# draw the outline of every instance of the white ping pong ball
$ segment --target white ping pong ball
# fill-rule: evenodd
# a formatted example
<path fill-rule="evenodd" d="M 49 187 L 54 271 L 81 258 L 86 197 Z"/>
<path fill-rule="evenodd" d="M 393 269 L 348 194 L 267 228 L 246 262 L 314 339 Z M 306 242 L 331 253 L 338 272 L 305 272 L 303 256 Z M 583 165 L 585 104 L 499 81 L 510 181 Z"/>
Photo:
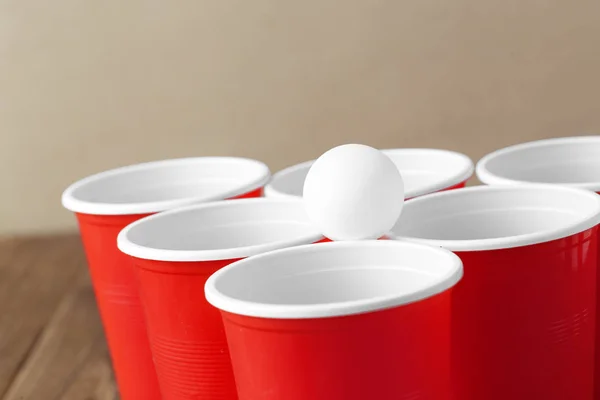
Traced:
<path fill-rule="evenodd" d="M 332 149 L 326 152 L 313 163 L 306 177 L 303 192 L 303 199 L 308 217 L 324 236 L 332 240 L 354 240 L 377 239 L 388 233 L 398 220 L 404 203 L 404 183 L 398 168 L 390 158 L 380 151 L 368 146 L 356 144 L 347 144 Z"/>

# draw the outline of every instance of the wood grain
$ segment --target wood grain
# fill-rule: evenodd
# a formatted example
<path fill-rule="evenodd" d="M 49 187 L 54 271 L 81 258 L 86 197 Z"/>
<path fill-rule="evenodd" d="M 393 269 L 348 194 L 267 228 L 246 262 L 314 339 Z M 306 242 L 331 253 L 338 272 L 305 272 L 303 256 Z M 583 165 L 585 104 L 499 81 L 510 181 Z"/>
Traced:
<path fill-rule="evenodd" d="M 78 236 L 64 236 L 0 239 L 0 399 L 5 400 L 115 400 L 117 396 L 101 324 L 97 313 L 93 291 L 88 278 L 84 255 Z"/>

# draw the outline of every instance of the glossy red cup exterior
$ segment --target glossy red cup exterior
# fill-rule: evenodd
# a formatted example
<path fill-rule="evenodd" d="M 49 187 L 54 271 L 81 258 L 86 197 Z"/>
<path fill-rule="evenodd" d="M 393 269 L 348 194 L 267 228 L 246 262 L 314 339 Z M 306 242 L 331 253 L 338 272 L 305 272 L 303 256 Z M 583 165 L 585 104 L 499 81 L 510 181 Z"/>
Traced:
<path fill-rule="evenodd" d="M 463 188 L 472 176 L 474 171 L 473 161 L 463 154 L 446 150 L 434 149 L 410 149 L 389 149 L 381 150 L 396 164 L 404 179 L 405 189 L 405 198 L 409 199 L 435 192 Z M 306 176 L 314 160 L 310 160 L 284 169 L 274 174 L 270 182 L 265 186 L 264 193 L 266 197 L 301 197 Z"/>
<path fill-rule="evenodd" d="M 218 310 L 206 303 L 201 289 L 210 275 L 225 266 L 236 260 L 223 260 L 183 263 L 136 259 L 134 263 L 139 279 L 140 295 L 144 304 L 153 357 L 165 400 L 180 400 L 199 399 L 214 400 L 237 399 L 237 395 L 226 340 Z"/>
<path fill-rule="evenodd" d="M 152 358 L 138 292 L 138 284 L 129 258 L 117 249 L 116 242 L 118 233 L 129 224 L 142 218 L 147 215 L 98 215 L 76 214 L 94 288 L 98 307 L 101 317 L 122 399 L 161 399 L 155 368 Z M 243 198 L 260 197 L 260 188 L 238 197 Z"/>
<path fill-rule="evenodd" d="M 125 256 L 116 248 L 116 239 L 119 232 L 130 223 L 143 217 L 143 215 L 118 215 L 112 216 L 77 214 L 82 239 L 88 263 L 89 270 L 95 293 L 97 305 L 100 313 L 121 397 L 134 400 L 140 399 L 160 400 L 161 398 L 153 362 L 149 348 L 145 325 L 138 295 L 134 272 Z"/>
<path fill-rule="evenodd" d="M 420 249 L 411 244 L 392 241 L 364 241 L 360 242 L 332 242 L 294 248 L 249 258 L 225 268 L 210 278 L 205 290 L 209 302 L 221 308 L 240 400 L 323 400 L 342 399 L 346 400 L 449 399 L 450 355 L 450 294 L 453 286 L 463 273 L 459 260 L 454 254 L 425 246 Z M 389 275 L 397 263 L 407 268 L 425 268 L 451 264 L 453 271 L 444 270 L 446 283 L 437 282 L 434 289 L 421 281 L 415 289 L 399 288 L 390 291 L 389 282 L 410 281 L 410 272 L 402 271 L 407 276 Z M 357 301 L 352 298 L 352 289 L 345 293 L 343 287 L 365 285 L 373 292 L 385 287 L 388 282 L 387 292 Z M 219 282 L 236 273 L 235 268 L 240 271 L 247 268 L 254 278 L 245 286 Z M 414 253 L 427 257 L 434 252 L 439 259 L 414 261 Z M 234 294 L 225 301 L 215 295 L 220 289 Z M 401 296 L 404 290 L 412 294 L 412 298 L 406 301 L 394 299 L 394 295 Z M 328 302 L 319 303 L 319 298 L 332 296 L 327 291 L 339 292 Z M 382 274 L 381 282 L 369 281 L 371 273 Z M 337 251 L 343 260 L 330 260 L 326 257 Z M 348 277 L 331 277 L 339 267 L 341 275 L 349 272 Z M 276 287 L 287 278 L 289 287 Z M 350 276 L 361 268 L 364 276 Z M 324 275 L 323 279 L 309 277 L 320 273 Z M 376 303 L 382 299 L 384 304 L 364 304 L 370 301 Z M 393 258 L 386 258 L 393 251 L 398 251 Z M 247 282 L 247 276 L 241 276 L 239 282 Z M 293 296 L 294 300 L 284 300 L 282 296 Z M 289 271 L 278 275 L 278 268 Z M 423 295 L 416 294 L 420 290 L 428 291 Z M 342 302 L 334 304 L 336 295 Z M 377 268 L 383 264 L 385 273 Z M 264 287 L 261 279 L 268 281 Z"/>
<path fill-rule="evenodd" d="M 464 188 L 466 186 L 467 180 L 464 181 L 457 184 L 446 188 L 439 191 L 443 191 L 452 190 Z"/>
<path fill-rule="evenodd" d="M 454 251 L 463 261 L 465 276 L 452 292 L 452 370 L 453 394 L 455 400 L 527 400 L 532 399 L 561 400 L 568 399 L 591 400 L 593 392 L 594 342 L 595 329 L 597 248 L 600 199 L 584 191 L 566 188 L 529 185 L 518 188 L 480 187 L 425 196 L 407 203 L 394 232 L 399 238 L 441 247 Z M 575 216 L 565 217 L 570 212 Z"/>
<path fill-rule="evenodd" d="M 597 226 L 566 238 L 531 246 L 490 251 L 456 252 L 465 265 L 465 278 L 461 285 L 457 285 L 453 301 L 453 355 L 456 374 L 453 379 L 456 385 L 456 399 L 572 399 L 592 399 L 593 381 L 594 318 L 596 305 Z"/>
<path fill-rule="evenodd" d="M 422 399 L 440 400 L 449 399 L 450 335 L 450 295 L 449 291 L 425 300 L 393 309 L 347 317 L 300 320 L 283 320 L 247 317 L 224 312 L 223 317 L 241 400 L 303 400 L 307 399 L 320 400 L 340 399 L 349 400 L 380 399 Z"/>
<path fill-rule="evenodd" d="M 484 184 L 493 185 L 500 185 L 521 184 L 531 182 L 554 184 L 580 188 L 590 190 L 600 194 L 600 177 L 597 173 L 600 169 L 600 136 L 580 136 L 548 139 L 519 144 L 500 149 L 485 156 L 477 163 L 477 176 Z M 596 320 L 595 359 L 595 400 L 600 400 L 600 319 L 597 315 Z M 596 316 L 600 310 L 600 296 L 597 296 Z M 600 273 L 597 273 L 597 287 L 600 288 Z"/>
<path fill-rule="evenodd" d="M 150 344 L 164 400 L 237 400 L 237 393 L 222 320 L 218 310 L 209 304 L 204 297 L 203 288 L 208 277 L 218 270 L 248 255 L 288 246 L 317 242 L 323 238 L 308 224 L 301 201 L 292 200 L 276 200 L 263 198 L 220 202 L 184 208 L 147 218 L 127 227 L 119 237 L 119 247 L 129 255 L 136 270 Z M 255 238 L 266 233 L 264 242 Z M 198 234 L 198 229 L 204 229 L 204 233 Z"/>
<path fill-rule="evenodd" d="M 466 180 L 458 184 L 448 187 L 432 193 L 448 191 L 457 189 L 461 189 L 466 187 L 467 182 Z M 418 197 L 412 197 L 410 198 L 406 198 L 405 201 L 407 201 Z"/>
<path fill-rule="evenodd" d="M 65 192 L 63 199 L 65 206 L 75 212 L 78 222 L 92 282 L 108 345 L 121 399 L 126 400 L 162 400 L 148 340 L 144 318 L 139 297 L 137 279 L 129 258 L 117 249 L 117 237 L 120 231 L 129 224 L 155 212 L 195 200 L 185 198 L 163 202 L 153 202 L 151 198 L 137 204 L 124 201 L 120 202 L 115 197 L 103 202 L 102 195 L 95 195 L 92 200 L 78 194 L 82 190 L 94 190 L 94 185 L 103 185 L 107 195 L 114 196 L 120 190 L 127 189 L 136 190 L 135 184 L 127 185 L 118 184 L 111 193 L 111 186 L 116 180 L 126 178 L 129 173 L 145 173 L 147 167 L 156 168 L 150 175 L 157 174 L 154 182 L 160 185 L 161 181 L 160 175 L 165 173 L 163 166 L 173 166 L 190 169 L 190 163 L 201 161 L 197 167 L 206 167 L 203 163 L 206 159 L 189 159 L 143 164 L 106 172 L 86 179 L 75 184 Z M 264 176 L 253 182 L 247 182 L 227 194 L 239 193 L 233 198 L 256 197 L 261 193 L 261 186 L 268 178 L 268 168 L 263 164 L 249 160 L 251 166 L 258 166 Z M 169 179 L 177 180 L 178 170 L 170 170 L 168 175 Z M 216 160 L 211 158 L 211 163 L 208 167 L 213 167 Z M 136 212 L 129 215 L 125 210 Z M 99 214 L 93 214 L 94 210 L 98 210 Z"/>

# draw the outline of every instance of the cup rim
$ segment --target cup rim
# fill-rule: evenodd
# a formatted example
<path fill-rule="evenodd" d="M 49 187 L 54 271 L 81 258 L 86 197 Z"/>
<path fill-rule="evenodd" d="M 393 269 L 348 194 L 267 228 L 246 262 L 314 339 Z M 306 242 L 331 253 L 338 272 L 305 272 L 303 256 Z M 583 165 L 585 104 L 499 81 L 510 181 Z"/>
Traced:
<path fill-rule="evenodd" d="M 265 185 L 270 177 L 270 170 L 266 164 L 257 160 L 241 157 L 190 157 L 186 158 L 169 159 L 140 163 L 112 169 L 88 176 L 73 183 L 63 192 L 61 200 L 64 207 L 72 212 L 93 215 L 132 215 L 153 213 L 197 203 L 214 201 L 239 196 L 258 189 Z M 173 167 L 201 165 L 205 168 L 209 168 L 219 165 L 232 165 L 236 163 L 235 168 L 246 171 L 250 168 L 255 168 L 251 177 L 234 188 L 210 195 L 188 197 L 176 199 L 142 202 L 126 202 L 122 203 L 99 201 L 92 201 L 78 197 L 79 190 L 95 185 L 99 185 L 108 180 L 134 172 Z"/>
<path fill-rule="evenodd" d="M 117 246 L 121 252 L 135 258 L 158 261 L 179 262 L 230 260 L 247 257 L 282 248 L 316 242 L 323 239 L 323 235 L 314 228 L 314 231 L 291 238 L 252 245 L 213 249 L 183 250 L 154 247 L 139 244 L 130 238 L 132 231 L 156 222 L 187 214 L 202 213 L 212 214 L 216 209 L 234 210 L 246 207 L 248 212 L 254 212 L 261 207 L 268 212 L 275 205 L 290 206 L 293 211 L 304 210 L 302 201 L 294 199 L 269 199 L 262 197 L 254 198 L 218 201 L 198 204 L 167 211 L 145 217 L 126 226 L 117 236 Z M 310 222 L 306 218 L 306 225 L 310 226 Z M 229 225 L 226 221 L 223 226 Z M 275 217 L 272 221 L 278 221 Z M 283 220 L 279 222 L 287 222 Z"/>
<path fill-rule="evenodd" d="M 348 316 L 384 310 L 410 304 L 434 296 L 451 288 L 462 278 L 463 272 L 462 262 L 457 255 L 444 249 L 406 241 L 386 241 L 366 240 L 364 241 L 351 241 L 329 242 L 292 247 L 258 255 L 235 262 L 221 269 L 209 277 L 205 285 L 205 295 L 208 302 L 222 311 L 244 316 L 275 319 L 306 319 Z M 311 304 L 281 304 L 265 303 L 240 300 L 218 290 L 217 286 L 222 279 L 226 279 L 228 275 L 233 274 L 240 270 L 251 268 L 271 259 L 283 259 L 287 256 L 303 255 L 318 252 L 332 250 L 341 255 L 349 248 L 354 249 L 358 248 L 368 252 L 379 252 L 383 249 L 395 250 L 402 255 L 403 259 L 412 256 L 418 258 L 422 261 L 422 255 L 426 253 L 437 261 L 443 260 L 447 267 L 445 273 L 426 286 L 412 292 L 357 300 Z M 365 264 L 357 268 L 368 270 L 373 266 Z M 414 273 L 419 269 L 415 268 Z"/>
<path fill-rule="evenodd" d="M 454 151 L 444 149 L 426 148 L 397 148 L 380 150 L 394 161 L 394 157 L 410 156 L 419 155 L 425 157 L 430 157 L 433 162 L 440 162 L 439 156 L 444 155 L 453 157 L 461 164 L 452 175 L 446 179 L 440 180 L 431 184 L 412 189 L 410 188 L 405 188 L 405 198 L 407 199 L 449 188 L 466 181 L 471 178 L 475 170 L 474 162 L 465 154 Z M 293 173 L 303 169 L 309 169 L 312 164 L 315 160 L 310 160 L 287 167 L 275 173 L 265 187 L 265 197 L 297 197 L 276 188 L 277 183 L 286 178 Z M 448 169 L 444 165 L 442 168 Z"/>
<path fill-rule="evenodd" d="M 516 144 L 499 149 L 487 154 L 478 161 L 475 168 L 475 172 L 478 179 L 483 183 L 489 185 L 500 185 L 536 183 L 537 182 L 507 178 L 490 171 L 489 164 L 499 157 L 514 153 L 518 151 L 548 146 L 565 144 L 586 145 L 591 143 L 600 144 L 600 135 L 593 135 L 591 136 L 581 136 L 552 138 L 539 140 Z M 591 190 L 596 192 L 600 191 L 600 180 L 592 182 L 568 183 L 555 182 L 549 184 L 573 187 Z"/>
<path fill-rule="evenodd" d="M 285 168 L 273 174 L 269 182 L 265 185 L 264 192 L 265 197 L 272 198 L 292 198 L 296 199 L 300 197 L 285 192 L 277 189 L 274 185 L 281 179 L 285 179 L 291 174 L 300 170 L 309 169 L 316 160 L 314 159 L 308 161 L 302 162 Z"/>
<path fill-rule="evenodd" d="M 381 150 L 391 158 L 400 157 L 407 155 L 417 155 L 421 157 L 431 157 L 431 161 L 440 163 L 440 169 L 448 170 L 448 165 L 441 163 L 439 156 L 452 156 L 460 165 L 449 178 L 440 181 L 429 185 L 420 187 L 416 189 L 405 191 L 405 198 L 410 199 L 449 188 L 466 181 L 472 177 L 474 173 L 475 167 L 473 160 L 465 154 L 455 151 L 443 149 L 429 148 L 400 148 L 396 149 L 387 149 Z"/>
<path fill-rule="evenodd" d="M 568 193 L 578 196 L 582 200 L 586 199 L 594 205 L 588 213 L 571 223 L 555 229 L 551 229 L 525 234 L 484 239 L 469 239 L 461 240 L 416 238 L 405 235 L 395 233 L 393 229 L 387 236 L 393 240 L 402 240 L 434 246 L 442 247 L 451 251 L 478 251 L 506 249 L 549 242 L 577 234 L 594 227 L 600 223 L 600 196 L 591 191 L 572 187 L 548 184 L 523 184 L 521 185 L 475 186 L 453 191 L 438 192 L 413 199 L 405 203 L 403 214 L 410 212 L 410 209 L 424 203 L 432 202 L 445 203 L 448 198 L 465 197 L 471 199 L 479 193 L 521 193 L 525 190 L 530 190 L 539 193 L 536 197 L 542 199 L 546 196 L 559 193 Z M 540 209 L 548 209 L 549 207 L 540 205 Z M 402 215 L 397 223 L 402 223 Z"/>

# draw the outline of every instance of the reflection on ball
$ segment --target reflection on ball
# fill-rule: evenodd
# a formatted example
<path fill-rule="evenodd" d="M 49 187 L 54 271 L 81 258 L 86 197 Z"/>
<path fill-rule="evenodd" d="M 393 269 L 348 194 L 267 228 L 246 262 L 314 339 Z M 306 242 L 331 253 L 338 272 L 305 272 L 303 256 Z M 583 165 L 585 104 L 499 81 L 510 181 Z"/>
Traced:
<path fill-rule="evenodd" d="M 307 213 L 312 222 L 328 238 L 334 240 L 351 240 L 376 239 L 384 235 L 393 227 L 400 215 L 404 200 L 404 183 L 396 165 L 382 152 L 369 146 L 354 144 L 348 144 L 331 149 L 316 160 L 309 171 L 305 181 L 303 197 Z"/>

